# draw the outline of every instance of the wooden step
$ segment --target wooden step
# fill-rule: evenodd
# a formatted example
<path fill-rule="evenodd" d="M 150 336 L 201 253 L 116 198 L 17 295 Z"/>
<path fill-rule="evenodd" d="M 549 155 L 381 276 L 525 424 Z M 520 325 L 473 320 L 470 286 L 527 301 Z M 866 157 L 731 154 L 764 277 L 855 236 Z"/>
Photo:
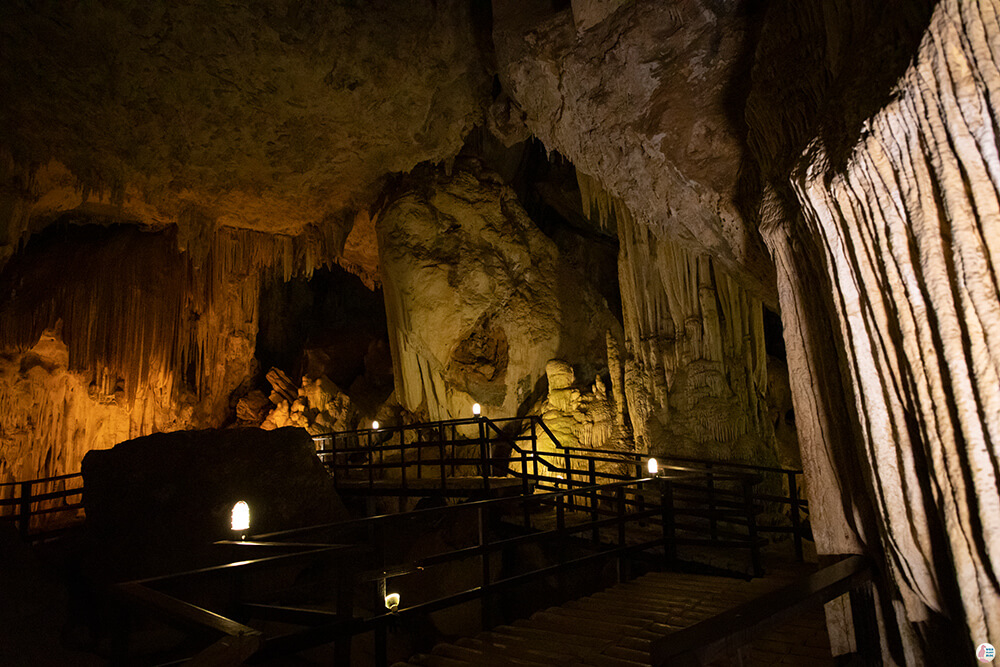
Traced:
<path fill-rule="evenodd" d="M 676 613 L 652 608 L 645 609 L 637 608 L 624 601 L 619 601 L 611 599 L 599 600 L 588 598 L 582 600 L 572 601 L 566 604 L 563 608 L 612 614 L 621 619 L 633 619 L 650 621 L 676 629 L 682 627 L 676 624 Z"/>
<path fill-rule="evenodd" d="M 486 655 L 519 660 L 519 664 L 530 664 L 543 665 L 547 667 L 570 665 L 577 661 L 579 656 L 559 649 L 560 645 L 553 642 L 530 641 L 524 638 L 484 633 L 486 636 L 481 635 L 472 640 L 466 639 L 460 640 L 465 646 L 478 648 Z"/>
<path fill-rule="evenodd" d="M 432 654 L 418 654 L 410 658 L 409 662 L 422 667 L 477 667 L 481 663 L 463 660 L 459 660 L 444 656 Z"/>

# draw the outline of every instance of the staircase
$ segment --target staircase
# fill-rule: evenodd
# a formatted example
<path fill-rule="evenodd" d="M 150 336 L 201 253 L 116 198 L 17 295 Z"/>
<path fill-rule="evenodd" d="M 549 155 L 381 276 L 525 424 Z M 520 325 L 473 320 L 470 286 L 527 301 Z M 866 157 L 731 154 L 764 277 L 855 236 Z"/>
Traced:
<path fill-rule="evenodd" d="M 416 655 L 393 667 L 453 667 L 503 665 L 633 667 L 650 665 L 650 646 L 653 641 L 717 615 L 788 584 L 803 569 L 795 568 L 768 577 L 746 581 L 711 576 L 677 573 L 652 573 L 585 598 L 537 612 L 527 619 L 496 627 L 473 637 L 436 645 L 430 653 Z M 779 631 L 766 634 L 756 640 L 742 656 L 743 665 L 788 665 L 833 667 L 821 604 L 815 605 Z M 713 663 L 718 665 L 739 664 L 740 656 L 733 655 L 733 660 Z"/>

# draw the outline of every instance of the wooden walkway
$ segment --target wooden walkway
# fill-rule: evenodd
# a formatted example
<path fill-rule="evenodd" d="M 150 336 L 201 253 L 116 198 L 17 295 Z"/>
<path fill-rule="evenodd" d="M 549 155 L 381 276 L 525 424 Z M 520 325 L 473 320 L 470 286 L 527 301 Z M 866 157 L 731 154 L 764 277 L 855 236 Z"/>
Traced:
<path fill-rule="evenodd" d="M 801 568 L 792 568 L 783 572 L 750 581 L 703 575 L 675 573 L 652 573 L 585 598 L 537 612 L 527 619 L 500 626 L 476 636 L 438 645 L 428 654 L 419 654 L 394 666 L 453 667 L 518 665 L 542 667 L 588 665 L 599 667 L 633 667 L 650 665 L 649 650 L 651 641 L 714 616 L 783 586 L 804 572 Z M 749 651 L 749 664 L 754 666 L 795 665 L 802 667 L 833 667 L 822 607 L 817 605 L 792 622 L 753 641 Z M 713 665 L 740 665 L 738 656 Z"/>

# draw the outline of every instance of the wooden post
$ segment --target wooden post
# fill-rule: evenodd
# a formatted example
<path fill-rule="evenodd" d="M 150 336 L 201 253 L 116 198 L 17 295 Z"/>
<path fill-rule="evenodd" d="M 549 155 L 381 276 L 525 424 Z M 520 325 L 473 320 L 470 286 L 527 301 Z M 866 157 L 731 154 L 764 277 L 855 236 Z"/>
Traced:
<path fill-rule="evenodd" d="M 743 479 L 743 492 L 748 524 L 748 537 L 750 541 L 751 559 L 753 575 L 758 577 L 763 575 L 760 557 L 760 548 L 757 531 L 756 520 L 756 510 L 754 502 L 753 488 L 754 480 L 748 477 Z"/>
<path fill-rule="evenodd" d="M 529 501 L 530 489 L 528 481 L 527 466 L 527 451 L 521 450 L 521 457 L 522 502 L 523 522 L 525 530 L 530 529 L 531 525 Z"/>
<path fill-rule="evenodd" d="M 406 439 L 403 434 L 403 431 L 399 431 L 399 486 L 400 490 L 399 495 L 399 512 L 406 512 Z M 420 451 L 419 446 L 416 451 Z"/>
<path fill-rule="evenodd" d="M 858 658 L 857 664 L 866 667 L 881 667 L 882 663 L 878 621 L 875 608 L 872 581 L 866 581 L 849 593 L 854 630 L 856 650 Z"/>
<path fill-rule="evenodd" d="M 596 489 L 592 489 L 587 493 L 590 497 L 591 513 L 591 521 L 596 524 L 599 519 L 598 506 L 598 497 Z M 596 485 L 596 465 L 593 458 L 588 458 L 588 465 L 589 483 L 592 487 Z M 600 546 L 600 533 L 599 528 L 595 524 L 592 529 L 592 541 L 595 546 Z"/>
<path fill-rule="evenodd" d="M 483 488 L 484 492 L 488 492 L 490 487 L 489 485 L 490 463 L 488 453 L 488 446 L 484 420 L 481 416 L 477 416 L 476 419 L 478 427 L 481 465 L 481 474 L 483 482 Z"/>
<path fill-rule="evenodd" d="M 572 491 L 572 462 L 570 456 L 569 450 L 564 449 L 564 457 L 566 480 L 566 487 L 567 491 Z M 573 497 L 572 492 L 566 496 L 567 500 L 567 504 L 571 507 L 575 508 L 575 500 Z"/>
<path fill-rule="evenodd" d="M 446 490 L 446 479 L 445 456 L 445 450 L 444 435 L 442 431 L 438 436 L 439 470 L 440 474 L 442 491 Z"/>
<path fill-rule="evenodd" d="M 481 505 L 477 509 L 479 533 L 479 545 L 482 550 L 480 558 L 481 562 L 481 586 L 482 590 L 481 603 L 481 622 L 483 630 L 491 628 L 490 613 L 490 555 L 486 548 L 489 544 L 489 510 Z"/>
<path fill-rule="evenodd" d="M 625 490 L 623 486 L 616 487 L 617 533 L 618 548 L 623 550 L 626 545 L 625 516 L 626 516 L 625 495 Z M 617 558 L 617 578 L 619 583 L 629 578 L 629 569 L 623 552 L 619 551 Z"/>
<path fill-rule="evenodd" d="M 387 635 L 385 622 L 377 622 L 374 631 L 374 639 L 375 667 L 388 667 L 387 652 Z"/>
<path fill-rule="evenodd" d="M 716 511 L 714 475 L 711 463 L 706 464 L 708 471 L 708 479 L 707 484 L 709 500 L 709 513 L 710 537 L 712 541 L 717 541 L 718 537 Z"/>
<path fill-rule="evenodd" d="M 367 445 L 366 460 L 368 469 L 369 485 L 369 489 L 372 489 L 374 485 L 374 459 L 372 447 L 372 441 L 371 430 L 367 435 Z"/>
<path fill-rule="evenodd" d="M 665 555 L 668 566 L 673 564 L 677 558 L 676 527 L 672 484 L 669 479 L 658 477 L 660 489 L 662 525 Z"/>
<path fill-rule="evenodd" d="M 420 431 L 416 431 L 416 439 L 417 463 L 417 478 L 422 479 L 422 440 Z"/>
<path fill-rule="evenodd" d="M 22 538 L 28 539 L 30 529 L 31 511 L 32 481 L 21 482 L 20 489 L 19 522 L 19 531 Z"/>
<path fill-rule="evenodd" d="M 556 497 L 556 511 L 557 545 L 557 562 L 561 564 L 565 561 L 565 505 L 564 496 L 560 495 Z M 565 577 L 563 568 L 557 569 L 557 590 L 558 596 L 562 599 L 565 594 Z"/>
<path fill-rule="evenodd" d="M 791 517 L 793 532 L 793 540 L 796 557 L 799 562 L 804 561 L 801 527 L 800 505 L 798 492 L 797 488 L 796 473 L 792 472 L 787 472 L 791 509 Z"/>
<path fill-rule="evenodd" d="M 538 465 L 537 431 L 537 417 L 533 416 L 530 421 L 531 427 L 531 439 L 533 462 L 533 475 L 537 482 L 539 476 Z"/>

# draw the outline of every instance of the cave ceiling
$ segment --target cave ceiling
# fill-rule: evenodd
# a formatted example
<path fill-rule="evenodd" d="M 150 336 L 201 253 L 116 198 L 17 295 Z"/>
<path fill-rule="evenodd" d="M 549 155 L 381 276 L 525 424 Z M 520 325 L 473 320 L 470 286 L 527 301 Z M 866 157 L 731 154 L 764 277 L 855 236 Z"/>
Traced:
<path fill-rule="evenodd" d="M 377 275 L 374 228 L 368 217 L 390 177 L 423 163 L 446 164 L 458 154 L 474 126 L 486 126 L 507 144 L 535 137 L 624 202 L 641 221 L 697 252 L 707 251 L 769 305 L 777 305 L 773 268 L 753 224 L 745 223 L 737 203 L 744 131 L 739 104 L 748 33 L 746 17 L 731 7 L 701 2 L 635 2 L 574 3 L 557 11 L 551 3 L 494 2 L 256 2 L 37 3 L 25 1 L 4 2 L 0 10 L 0 84 L 7 93 L 0 109 L 0 262 L 5 262 L 25 239 L 68 211 L 92 219 L 134 222 L 157 228 L 177 224 L 181 249 L 206 245 L 214 228 L 231 227 L 293 236 L 311 233 L 333 238 L 342 263 L 364 276 Z"/>
<path fill-rule="evenodd" d="M 161 226 L 182 222 L 181 241 L 199 238 L 206 227 L 225 226 L 294 235 L 313 225 L 351 226 L 355 212 L 371 204 L 385 175 L 455 156 L 471 128 L 481 119 L 490 81 L 476 35 L 476 20 L 469 3 L 453 0 L 432 3 L 221 2 L 188 0 L 143 2 L 4 2 L 0 8 L 0 87 L 5 91 L 0 113 L 0 168 L 5 202 L 0 240 L 0 261 L 10 256 L 19 240 L 60 213 L 74 208 L 88 215 Z"/>

